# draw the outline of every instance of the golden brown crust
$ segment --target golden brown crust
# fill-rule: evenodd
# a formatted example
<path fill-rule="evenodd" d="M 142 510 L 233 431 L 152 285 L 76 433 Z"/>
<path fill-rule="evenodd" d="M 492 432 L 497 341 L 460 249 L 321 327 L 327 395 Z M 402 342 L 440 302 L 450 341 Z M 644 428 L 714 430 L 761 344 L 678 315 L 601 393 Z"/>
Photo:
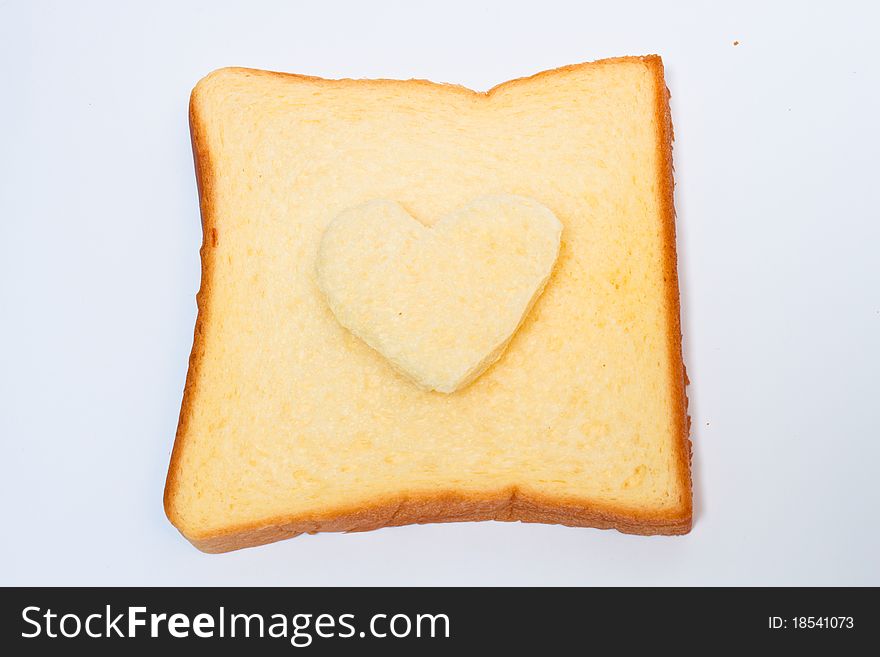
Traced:
<path fill-rule="evenodd" d="M 666 286 L 669 328 L 668 332 L 669 338 L 670 370 L 669 374 L 675 395 L 679 400 L 680 412 L 676 418 L 677 423 L 676 432 L 679 438 L 676 445 L 678 453 L 677 462 L 681 481 L 685 482 L 687 492 L 685 512 L 690 525 L 692 517 L 692 497 L 690 424 L 686 386 L 688 382 L 682 355 L 680 312 L 680 294 L 678 281 L 674 198 L 674 171 L 672 153 L 674 137 L 669 100 L 670 94 L 666 86 L 662 59 L 655 54 L 642 58 L 653 69 L 657 97 L 656 116 L 658 128 L 661 132 L 657 141 L 659 146 L 658 152 L 661 210 L 663 223 L 665 252 L 664 281 Z"/>
<path fill-rule="evenodd" d="M 688 533 L 691 526 L 690 516 L 685 518 L 660 516 L 635 518 L 633 514 L 623 514 L 620 509 L 583 506 L 577 503 L 528 495 L 516 489 L 490 496 L 471 496 L 455 492 L 425 496 L 406 497 L 381 502 L 377 504 L 309 518 L 285 518 L 259 525 L 242 526 L 206 537 L 188 539 L 203 552 L 218 553 L 264 544 L 297 536 L 304 533 L 368 531 L 385 527 L 431 523 L 498 520 L 529 522 L 606 529 L 616 529 L 625 533 L 644 535 L 676 535 Z"/>
<path fill-rule="evenodd" d="M 196 115 L 195 90 L 190 98 L 189 119 L 191 139 L 202 222 L 203 240 L 200 250 L 201 264 L 201 285 L 196 297 L 198 312 L 194 331 L 193 346 L 189 361 L 177 431 L 170 461 L 164 494 L 164 506 L 167 517 L 177 527 L 174 500 L 177 489 L 182 447 L 191 415 L 190 410 L 196 395 L 195 385 L 204 352 L 204 332 L 210 316 L 209 302 L 214 262 L 215 249 L 218 242 L 217 231 L 214 225 L 213 199 L 214 175 L 209 152 L 206 146 L 203 125 Z"/>
<path fill-rule="evenodd" d="M 675 236 L 675 214 L 673 200 L 672 125 L 661 57 L 655 55 L 640 57 L 623 57 L 567 66 L 504 82 L 484 93 L 488 97 L 509 86 L 576 68 L 626 62 L 643 62 L 653 71 L 656 87 L 656 119 L 660 133 L 658 159 L 665 252 L 664 280 L 666 284 L 669 327 L 670 377 L 680 410 L 676 417 L 678 466 L 681 479 L 687 487 L 683 508 L 655 514 L 595 503 L 537 496 L 515 488 L 486 496 L 470 495 L 455 491 L 383 500 L 375 504 L 308 517 L 289 516 L 268 519 L 263 523 L 244 524 L 204 536 L 184 536 L 204 552 L 217 553 L 265 544 L 306 533 L 334 531 L 366 531 L 384 527 L 426 523 L 493 520 L 547 523 L 618 530 L 625 533 L 645 535 L 677 535 L 689 532 L 692 524 L 690 420 L 687 414 L 686 376 L 681 354 L 681 331 Z M 204 332 L 209 324 L 215 248 L 218 240 L 214 219 L 214 174 L 194 91 L 190 101 L 189 117 L 203 228 L 201 287 L 197 295 L 198 314 L 178 426 L 164 494 L 164 508 L 171 522 L 180 528 L 175 507 L 182 447 L 198 390 L 196 384 L 204 348 Z M 251 74 L 332 82 L 321 78 L 248 69 L 236 69 Z M 456 85 L 442 85 L 422 80 L 411 80 L 407 83 L 453 88 L 469 94 L 480 93 Z M 372 84 L 402 84 L 397 80 L 371 80 Z"/>

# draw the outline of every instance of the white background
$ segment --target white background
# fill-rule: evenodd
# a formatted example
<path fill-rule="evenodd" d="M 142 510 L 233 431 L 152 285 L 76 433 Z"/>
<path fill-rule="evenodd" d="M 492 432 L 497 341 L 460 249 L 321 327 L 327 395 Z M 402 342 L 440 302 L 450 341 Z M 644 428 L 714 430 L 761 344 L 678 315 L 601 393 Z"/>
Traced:
<path fill-rule="evenodd" d="M 0 3 L 0 498 L 2 505 L 0 584 L 880 584 L 880 182 L 880 82 L 876 38 L 878 3 L 531 2 L 350 3 L 314 2 L 153 2 Z M 164 478 L 175 431 L 195 318 L 201 234 L 187 123 L 188 93 L 197 80 L 215 67 L 239 65 L 333 77 L 420 77 L 481 88 L 547 68 L 609 56 L 661 53 L 672 94 L 685 355 L 691 379 L 696 517 L 690 536 L 644 538 L 588 529 L 497 523 L 414 526 L 353 535 L 324 534 L 219 556 L 199 554 L 168 523 L 161 508 Z"/>

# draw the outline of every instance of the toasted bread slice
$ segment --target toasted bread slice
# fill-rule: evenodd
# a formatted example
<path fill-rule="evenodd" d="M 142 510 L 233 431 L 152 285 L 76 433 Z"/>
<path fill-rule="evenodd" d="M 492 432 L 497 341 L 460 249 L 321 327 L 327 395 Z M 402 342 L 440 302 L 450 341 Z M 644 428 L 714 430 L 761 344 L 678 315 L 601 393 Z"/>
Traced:
<path fill-rule="evenodd" d="M 636 534 L 682 534 L 691 528 L 690 449 L 680 331 L 674 220 L 670 113 L 659 56 L 619 58 L 566 67 L 502 84 L 485 93 L 417 80 L 330 80 L 236 68 L 218 70 L 199 82 L 191 97 L 190 118 L 203 224 L 202 279 L 193 349 L 165 494 L 166 514 L 187 539 L 203 551 L 221 552 L 320 531 L 358 531 L 411 523 L 495 519 L 610 528 Z M 550 280 L 497 361 L 471 383 L 447 395 L 418 386 L 338 322 L 317 282 L 316 261 L 324 229 L 342 212 L 380 198 L 395 202 L 427 226 L 485 194 L 525 196 L 550 209 L 563 225 L 560 250 Z"/>

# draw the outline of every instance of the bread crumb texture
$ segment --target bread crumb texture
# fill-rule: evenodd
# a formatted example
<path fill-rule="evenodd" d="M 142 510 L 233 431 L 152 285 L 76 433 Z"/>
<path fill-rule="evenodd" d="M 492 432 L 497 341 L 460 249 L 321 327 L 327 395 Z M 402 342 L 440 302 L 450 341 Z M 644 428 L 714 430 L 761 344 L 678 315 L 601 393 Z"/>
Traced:
<path fill-rule="evenodd" d="M 331 520 L 359 509 L 390 508 L 373 526 L 394 523 L 394 508 L 424 504 L 426 511 L 409 522 L 457 518 L 436 510 L 450 494 L 458 500 L 545 500 L 547 520 L 662 534 L 664 526 L 688 529 L 691 509 L 672 221 L 667 98 L 658 57 L 611 60 L 566 68 L 501 85 L 488 94 L 420 81 L 333 81 L 239 69 L 221 69 L 202 80 L 193 91 L 191 113 L 206 235 L 199 321 L 166 494 L 166 510 L 177 527 L 197 545 L 228 535 L 258 532 L 242 545 L 278 539 L 273 529 L 286 524 L 292 533 L 359 527 Z M 547 206 L 563 226 L 558 259 L 549 281 L 500 359 L 471 384 L 450 395 L 423 390 L 337 321 L 317 283 L 316 266 L 322 234 L 339 213 L 378 199 L 390 199 L 429 225 L 482 196 L 518 195 Z M 608 521 L 576 521 L 579 511 Z M 568 516 L 553 520 L 553 508 L 567 509 Z"/>
<path fill-rule="evenodd" d="M 507 343 L 544 288 L 558 255 L 562 226 L 550 210 L 530 199 L 508 195 L 479 198 L 428 228 L 391 200 L 379 200 L 345 211 L 333 220 L 323 235 L 318 252 L 317 280 L 338 320 L 424 389 L 450 393 L 467 385 L 500 357 Z"/>

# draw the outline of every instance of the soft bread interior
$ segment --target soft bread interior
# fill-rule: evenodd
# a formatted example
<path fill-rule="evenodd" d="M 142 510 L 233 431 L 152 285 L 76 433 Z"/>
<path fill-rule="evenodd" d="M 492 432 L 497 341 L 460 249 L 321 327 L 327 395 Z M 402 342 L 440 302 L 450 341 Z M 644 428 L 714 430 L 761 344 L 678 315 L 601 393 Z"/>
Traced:
<path fill-rule="evenodd" d="M 345 211 L 331 222 L 320 241 L 316 271 L 317 283 L 337 319 L 423 389 L 451 393 L 469 384 L 501 356 L 502 352 L 547 283 L 558 255 L 562 225 L 549 209 L 530 199 L 510 195 L 482 196 L 428 227 L 414 218 L 398 203 L 382 199 Z"/>

